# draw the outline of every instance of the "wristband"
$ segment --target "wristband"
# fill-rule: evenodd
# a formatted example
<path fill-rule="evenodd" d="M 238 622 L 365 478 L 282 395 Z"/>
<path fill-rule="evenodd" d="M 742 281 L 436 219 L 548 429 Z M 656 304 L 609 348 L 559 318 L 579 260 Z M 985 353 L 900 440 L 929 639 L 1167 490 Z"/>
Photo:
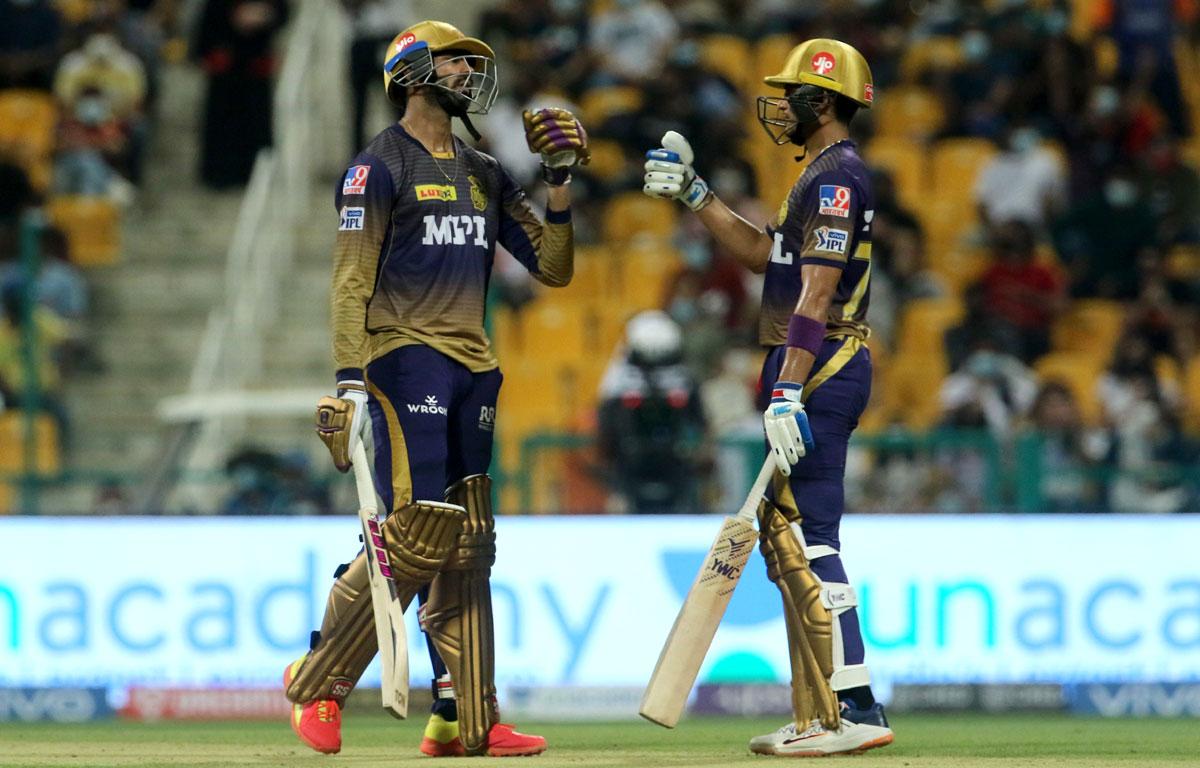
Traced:
<path fill-rule="evenodd" d="M 571 179 L 570 166 L 556 166 L 554 167 L 542 164 L 542 178 L 549 186 L 562 186 L 568 183 Z"/>
<path fill-rule="evenodd" d="M 825 323 L 801 315 L 793 314 L 788 322 L 787 347 L 795 347 L 809 352 L 816 356 L 823 342 L 826 330 Z"/>

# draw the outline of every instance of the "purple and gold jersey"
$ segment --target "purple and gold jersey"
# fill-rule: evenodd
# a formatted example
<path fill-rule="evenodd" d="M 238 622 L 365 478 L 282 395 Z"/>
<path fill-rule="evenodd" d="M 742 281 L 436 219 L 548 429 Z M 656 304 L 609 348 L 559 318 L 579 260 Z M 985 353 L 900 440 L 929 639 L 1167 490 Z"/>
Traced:
<path fill-rule="evenodd" d="M 831 266 L 842 270 L 827 318 L 827 336 L 853 336 L 864 340 L 869 333 L 866 317 L 869 300 L 871 229 L 874 203 L 867 169 L 849 140 L 830 146 L 814 159 L 797 180 L 780 210 L 776 221 L 766 229 L 774 243 L 765 274 L 758 338 L 765 347 L 786 344 L 789 321 L 796 308 L 802 289 L 801 266 L 807 264 Z"/>
<path fill-rule="evenodd" d="M 427 345 L 478 373 L 496 368 L 498 363 L 483 328 L 486 294 L 497 243 L 505 247 L 542 283 L 565 286 L 573 272 L 573 237 L 569 211 L 549 214 L 544 226 L 533 212 L 523 191 L 494 158 L 471 148 L 455 137 L 455 156 L 435 157 L 397 123 L 380 133 L 351 163 L 337 189 L 336 204 L 340 219 L 335 246 L 332 294 L 333 352 L 340 379 L 343 371 L 357 371 L 393 349 L 412 344 Z"/>

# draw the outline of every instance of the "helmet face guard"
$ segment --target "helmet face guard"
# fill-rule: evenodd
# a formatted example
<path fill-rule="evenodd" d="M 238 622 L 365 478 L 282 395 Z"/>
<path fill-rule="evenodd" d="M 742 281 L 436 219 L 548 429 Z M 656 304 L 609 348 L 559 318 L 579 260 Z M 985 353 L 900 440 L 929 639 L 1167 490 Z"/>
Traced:
<path fill-rule="evenodd" d="M 409 87 L 432 87 L 441 105 L 452 115 L 487 114 L 497 97 L 498 79 L 495 61 L 487 56 L 455 50 L 447 50 L 436 54 L 425 41 L 417 41 L 393 56 L 384 64 L 384 74 L 402 92 Z M 470 67 L 467 73 L 438 74 L 438 67 L 461 61 Z M 447 57 L 443 61 L 435 63 L 434 55 Z"/>
<path fill-rule="evenodd" d="M 820 110 L 833 94 L 815 85 L 805 84 L 794 88 L 784 97 L 771 97 L 761 96 L 757 98 L 758 120 L 775 144 L 782 145 L 791 142 L 803 144 L 802 137 L 797 135 L 798 128 L 816 121 Z"/>

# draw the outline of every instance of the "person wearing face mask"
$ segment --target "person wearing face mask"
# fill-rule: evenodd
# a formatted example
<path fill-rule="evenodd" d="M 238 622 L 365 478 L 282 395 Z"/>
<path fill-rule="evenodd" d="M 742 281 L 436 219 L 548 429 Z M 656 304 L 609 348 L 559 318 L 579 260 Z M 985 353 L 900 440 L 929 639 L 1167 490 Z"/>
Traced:
<path fill-rule="evenodd" d="M 1066 172 L 1052 152 L 1040 145 L 1041 136 L 1037 129 L 1027 124 L 1015 124 L 1008 131 L 1001 153 L 986 163 L 980 171 L 973 192 L 981 221 L 989 229 L 1007 221 L 1019 221 L 1038 231 L 1043 229 L 1058 212 L 1065 197 L 1067 186 Z"/>
<path fill-rule="evenodd" d="M 1106 298 L 1124 300 L 1136 298 L 1138 286 L 1138 254 L 1144 247 L 1158 245 L 1158 226 L 1148 201 L 1144 198 L 1131 168 L 1121 166 L 1110 171 L 1097 190 L 1068 210 L 1052 229 L 1053 242 L 1068 270 L 1071 296 L 1077 298 Z"/>
<path fill-rule="evenodd" d="M 871 237 L 874 203 L 868 171 L 848 133 L 856 110 L 873 106 L 874 86 L 868 63 L 854 47 L 833 39 L 812 39 L 792 48 L 780 72 L 765 79 L 766 85 L 783 91 L 783 97 L 758 97 L 758 120 L 777 145 L 795 144 L 809 161 L 773 220 L 764 229 L 739 216 L 720 200 L 693 168 L 693 148 L 682 135 L 668 131 L 660 147 L 647 153 L 643 190 L 647 195 L 681 200 L 742 265 L 765 276 L 758 338 L 768 351 L 762 370 L 760 400 L 768 446 L 777 471 L 758 512 L 761 547 L 771 580 L 779 586 L 783 599 L 792 663 L 793 721 L 776 732 L 752 739 L 749 746 L 754 753 L 784 756 L 814 756 L 856 752 L 889 744 L 894 739 L 881 706 L 873 697 L 856 610 L 857 600 L 841 561 L 839 531 L 844 502 L 844 477 L 848 441 L 869 399 L 872 360 L 867 348 Z"/>

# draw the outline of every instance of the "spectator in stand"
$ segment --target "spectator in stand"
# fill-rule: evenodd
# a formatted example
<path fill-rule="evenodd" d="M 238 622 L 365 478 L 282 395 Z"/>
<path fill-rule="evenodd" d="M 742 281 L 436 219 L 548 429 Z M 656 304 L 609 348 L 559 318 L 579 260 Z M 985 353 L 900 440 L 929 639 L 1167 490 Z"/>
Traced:
<path fill-rule="evenodd" d="M 1040 145 L 1041 135 L 1035 127 L 1026 123 L 1017 123 L 1007 130 L 1001 151 L 981 169 L 974 190 L 975 201 L 982 221 L 986 227 L 991 228 L 1003 222 L 1018 221 L 1037 231 L 1042 231 L 1061 210 L 1066 197 L 1067 183 L 1066 172 L 1053 152 Z"/>
<path fill-rule="evenodd" d="M 1084 200 L 1102 186 L 1110 171 L 1119 163 L 1129 124 L 1120 92 L 1110 84 L 1095 87 L 1091 93 L 1082 119 L 1066 126 L 1065 141 L 1069 170 L 1070 201 Z"/>
<path fill-rule="evenodd" d="M 1115 459 L 1119 473 L 1110 490 L 1110 503 L 1114 511 L 1163 513 L 1184 511 L 1192 495 L 1187 485 L 1184 467 L 1196 460 L 1196 447 L 1185 438 L 1179 423 L 1180 394 L 1174 384 L 1157 376 L 1152 346 L 1146 336 L 1135 329 L 1127 333 L 1118 344 L 1113 363 L 1096 385 L 1106 423 L 1116 437 Z"/>
<path fill-rule="evenodd" d="M 995 348 L 1006 354 L 1016 356 L 1021 348 L 1020 339 L 1010 325 L 998 319 L 987 304 L 985 288 L 981 282 L 975 282 L 966 287 L 963 296 L 965 313 L 961 323 L 948 329 L 944 334 L 943 343 L 950 371 L 959 370 L 975 350 L 981 348 Z"/>
<path fill-rule="evenodd" d="M 278 63 L 273 48 L 275 37 L 286 21 L 288 9 L 285 0 L 206 0 L 203 5 L 194 52 L 208 78 L 204 114 L 200 173 L 202 182 L 215 189 L 243 185 L 248 180 L 258 151 L 272 144 L 273 81 Z"/>
<path fill-rule="evenodd" d="M 1067 138 L 1078 122 L 1078 116 L 1084 113 L 1092 88 L 1095 70 L 1094 57 L 1089 47 L 1072 37 L 1070 27 L 1070 5 L 1062 0 L 1058 0 L 1041 9 L 1032 6 L 1028 11 L 1030 24 L 1035 27 L 1041 53 L 1033 58 L 1031 73 L 1017 83 L 1013 106 L 1019 108 L 1021 117 L 1028 119 L 1038 116 L 1048 120 L 1053 127 L 1057 138 Z"/>
<path fill-rule="evenodd" d="M 981 22 L 976 21 L 969 24 L 959 38 L 965 62 L 950 74 L 940 86 L 941 99 L 946 108 L 947 119 L 944 134 L 952 136 L 969 136 L 998 137 L 1004 128 L 1004 113 L 1012 92 L 1017 74 L 1008 56 L 994 49 L 992 38 Z"/>
<path fill-rule="evenodd" d="M 145 69 L 137 57 L 122 47 L 119 39 L 102 31 L 90 37 L 83 47 L 66 55 L 54 78 L 54 93 L 66 114 L 64 121 L 71 130 L 64 132 L 67 152 L 96 150 L 115 172 L 136 182 L 142 174 L 142 153 L 145 146 L 146 127 L 143 109 L 146 95 Z M 71 194 L 93 194 L 97 192 L 59 191 Z"/>
<path fill-rule="evenodd" d="M 1153 139 L 1143 159 L 1141 179 L 1141 187 L 1154 217 L 1159 223 L 1158 241 L 1165 245 L 1183 243 L 1200 244 L 1200 173 L 1181 161 L 1177 138 L 1164 133 Z"/>
<path fill-rule="evenodd" d="M 367 96 L 377 92 L 380 76 L 379 62 L 385 59 L 384 51 L 398 29 L 404 28 L 415 21 L 411 0 L 342 0 L 342 4 L 349 15 L 351 38 L 349 49 L 349 71 L 352 99 L 351 155 L 366 145 Z"/>
<path fill-rule="evenodd" d="M 0 0 L 0 89 L 15 88 L 26 88 L 49 91 L 55 66 L 61 53 L 64 30 L 60 14 L 49 0 Z"/>
<path fill-rule="evenodd" d="M 79 270 L 70 262 L 68 241 L 63 232 L 56 228 L 50 227 L 42 231 L 40 269 L 35 281 L 35 289 L 38 302 L 66 321 L 79 322 L 85 319 L 88 308 L 87 284 Z M 20 263 L 12 262 L 0 264 L 0 289 L 17 288 L 22 280 Z"/>
<path fill-rule="evenodd" d="M 1068 512 L 1095 511 L 1104 505 L 1103 495 L 1094 473 L 1108 452 L 1110 441 L 1104 431 L 1087 428 L 1083 423 L 1078 404 L 1071 390 L 1058 380 L 1043 383 L 1030 410 L 1029 425 L 1035 434 L 1038 457 L 1041 502 L 1045 512 Z"/>
<path fill-rule="evenodd" d="M 1054 240 L 1056 248 L 1068 270 L 1071 296 L 1087 298 L 1129 299 L 1135 297 L 1138 288 L 1137 255 L 1144 247 L 1156 245 L 1158 227 L 1147 201 L 1141 194 L 1133 170 L 1127 166 L 1121 166 L 1111 172 L 1100 189 L 1077 203 L 1054 226 Z"/>
<path fill-rule="evenodd" d="M 657 78 L 673 44 L 679 36 L 679 26 L 669 11 L 657 0 L 616 0 L 611 6 L 594 17 L 587 45 L 596 65 L 591 85 L 596 86 L 624 83 L 636 84 Z"/>
<path fill-rule="evenodd" d="M 1155 249 L 1147 248 L 1138 255 L 1139 291 L 1136 300 L 1129 305 L 1127 315 L 1127 327 L 1144 337 L 1151 348 L 1152 354 L 1169 356 L 1181 367 L 1191 359 L 1197 348 L 1196 332 L 1200 329 L 1200 302 L 1196 294 L 1197 287 L 1172 277 L 1167 272 L 1163 255 Z"/>
<path fill-rule="evenodd" d="M 59 124 L 58 147 L 54 162 L 54 191 L 58 194 L 106 197 L 123 206 L 132 202 L 134 191 L 132 185 L 117 172 L 116 167 L 126 167 L 130 146 L 130 136 L 113 110 L 110 98 L 102 91 L 92 85 L 81 92 L 68 113 L 64 114 Z"/>
<path fill-rule="evenodd" d="M 1101 0 L 1096 4 L 1100 7 L 1101 25 L 1116 43 L 1118 51 L 1118 78 L 1134 92 L 1150 94 L 1167 118 L 1174 133 L 1179 136 L 1191 135 L 1190 126 L 1174 55 L 1174 47 L 1180 32 L 1196 19 L 1197 8 L 1194 3 L 1171 0 Z"/>
<path fill-rule="evenodd" d="M 1020 343 L 1016 356 L 1028 365 L 1050 350 L 1050 326 L 1065 307 L 1065 284 L 1056 269 L 1036 262 L 1034 233 L 1028 224 L 1015 220 L 995 227 L 992 237 L 993 261 L 980 278 L 988 311 L 999 321 L 1009 327 Z"/>
<path fill-rule="evenodd" d="M 985 336 L 976 338 L 972 351 L 962 365 L 943 381 L 939 394 L 943 425 L 970 428 L 985 428 L 1000 440 L 1010 437 L 1016 425 L 1030 409 L 1037 392 L 1037 384 L 1033 373 L 1018 358 L 1002 351 Z"/>

